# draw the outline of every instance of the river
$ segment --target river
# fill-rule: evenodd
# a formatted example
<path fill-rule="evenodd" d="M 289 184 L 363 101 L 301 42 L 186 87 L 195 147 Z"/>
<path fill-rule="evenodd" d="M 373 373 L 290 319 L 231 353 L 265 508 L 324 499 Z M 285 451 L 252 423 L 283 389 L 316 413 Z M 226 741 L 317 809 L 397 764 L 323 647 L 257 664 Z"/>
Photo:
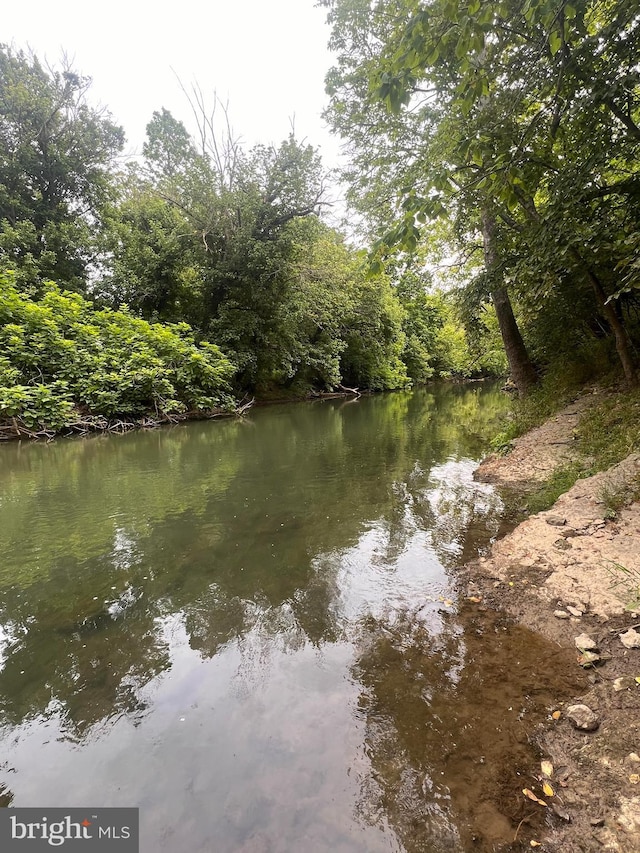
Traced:
<path fill-rule="evenodd" d="M 474 837 L 489 845 L 513 830 L 494 803 L 484 803 L 483 788 L 501 783 L 506 768 L 487 767 L 489 753 L 525 763 L 531 758 L 522 721 L 531 712 L 528 693 L 531 663 L 548 654 L 540 640 L 503 624 L 455 597 L 455 567 L 487 545 L 499 528 L 503 504 L 491 488 L 471 478 L 507 403 L 495 386 L 442 386 L 380 396 L 253 409 L 244 419 L 196 423 L 120 436 L 0 446 L 0 790 L 5 806 L 139 806 L 142 853 L 290 853 L 466 850 Z"/>

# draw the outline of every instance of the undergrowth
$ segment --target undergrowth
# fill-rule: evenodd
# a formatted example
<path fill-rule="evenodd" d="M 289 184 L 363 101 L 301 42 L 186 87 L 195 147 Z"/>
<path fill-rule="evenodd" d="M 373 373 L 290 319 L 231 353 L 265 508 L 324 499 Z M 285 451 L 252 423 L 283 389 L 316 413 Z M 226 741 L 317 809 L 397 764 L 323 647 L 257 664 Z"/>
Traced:
<path fill-rule="evenodd" d="M 570 374 L 562 375 L 548 375 L 542 381 L 530 394 L 523 398 L 515 398 L 503 429 L 494 439 L 492 443 L 493 450 L 498 453 L 507 454 L 514 439 L 538 426 L 566 405 L 579 394 L 583 386 L 578 377 Z"/>
<path fill-rule="evenodd" d="M 611 389 L 605 398 L 594 396 L 593 406 L 584 412 L 574 433 L 574 460 L 555 471 L 549 479 L 528 496 L 527 505 L 529 513 L 536 513 L 547 509 L 581 477 L 586 477 L 607 469 L 619 462 L 635 451 L 640 451 L 640 389 L 625 391 Z M 565 406 L 580 393 L 591 393 L 592 388 L 578 387 L 570 378 L 553 376 L 546 379 L 527 398 L 515 400 L 506 426 L 492 443 L 495 452 L 507 454 L 514 439 L 542 423 Z M 607 517 L 614 518 L 619 510 L 630 501 L 640 499 L 640 482 L 617 489 L 604 489 L 598 497 L 604 504 Z"/>
<path fill-rule="evenodd" d="M 527 509 L 530 514 L 535 514 L 550 508 L 562 494 L 566 493 L 584 473 L 584 468 L 580 463 L 574 462 L 560 468 L 555 471 L 548 480 L 529 495 L 527 499 Z"/>

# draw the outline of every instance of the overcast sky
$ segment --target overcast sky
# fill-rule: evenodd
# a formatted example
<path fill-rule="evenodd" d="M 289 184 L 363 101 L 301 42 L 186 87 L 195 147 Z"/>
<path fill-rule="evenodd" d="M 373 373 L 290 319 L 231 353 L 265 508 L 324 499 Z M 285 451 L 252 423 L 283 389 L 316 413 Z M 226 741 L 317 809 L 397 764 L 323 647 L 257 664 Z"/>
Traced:
<path fill-rule="evenodd" d="M 332 62 L 327 47 L 329 32 L 325 22 L 326 10 L 314 8 L 314 0 L 185 0 L 168 4 L 146 0 L 111 0 L 106 4 L 80 0 L 28 0 L 21 2 L 4 1 L 0 23 L 0 40 L 24 48 L 31 47 L 39 57 L 56 64 L 64 50 L 76 70 L 94 78 L 90 99 L 108 107 L 114 119 L 125 127 L 128 153 L 140 152 L 145 128 L 153 112 L 164 106 L 189 126 L 189 108 L 175 75 L 187 86 L 196 80 L 205 94 L 215 92 L 229 104 L 234 131 L 248 143 L 278 143 L 288 135 L 294 115 L 297 136 L 320 148 L 326 166 L 335 165 L 339 143 L 330 136 L 319 115 L 326 103 L 324 77 Z"/>

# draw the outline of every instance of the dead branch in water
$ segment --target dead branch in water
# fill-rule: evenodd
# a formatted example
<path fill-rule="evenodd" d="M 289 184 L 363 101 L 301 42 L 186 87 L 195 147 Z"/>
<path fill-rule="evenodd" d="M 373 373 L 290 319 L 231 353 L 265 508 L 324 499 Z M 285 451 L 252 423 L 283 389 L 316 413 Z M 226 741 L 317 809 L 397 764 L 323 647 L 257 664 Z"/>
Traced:
<path fill-rule="evenodd" d="M 246 395 L 239 403 L 233 413 L 237 416 L 242 416 L 254 405 L 255 401 L 255 397 L 253 397 L 248 401 Z"/>

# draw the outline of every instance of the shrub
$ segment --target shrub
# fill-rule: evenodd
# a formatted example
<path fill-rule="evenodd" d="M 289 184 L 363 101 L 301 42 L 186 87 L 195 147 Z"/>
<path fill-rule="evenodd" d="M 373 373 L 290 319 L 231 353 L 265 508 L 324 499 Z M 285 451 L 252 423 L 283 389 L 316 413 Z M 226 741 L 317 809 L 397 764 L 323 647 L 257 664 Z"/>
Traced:
<path fill-rule="evenodd" d="M 190 412 L 206 413 L 212 410 L 233 408 L 233 400 L 229 392 L 229 381 L 235 368 L 217 346 L 209 343 L 196 344 L 187 324 L 152 324 L 131 315 L 127 309 L 98 311 L 78 294 L 63 291 L 53 282 L 47 282 L 42 298 L 35 302 L 17 290 L 13 273 L 0 273 L 0 422 L 17 417 L 27 426 L 58 430 L 78 417 L 78 413 L 129 418 L 151 413 L 163 417 Z"/>

